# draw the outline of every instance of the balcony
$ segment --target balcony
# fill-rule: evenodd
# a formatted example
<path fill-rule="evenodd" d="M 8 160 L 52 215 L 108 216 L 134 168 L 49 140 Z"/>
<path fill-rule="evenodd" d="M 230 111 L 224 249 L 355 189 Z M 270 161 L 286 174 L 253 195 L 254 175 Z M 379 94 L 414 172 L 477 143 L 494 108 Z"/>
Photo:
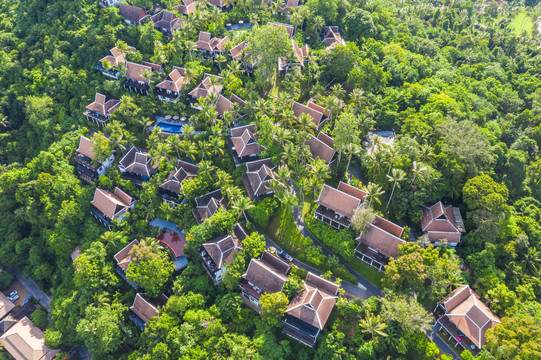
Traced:
<path fill-rule="evenodd" d="M 350 219 L 346 217 L 339 214 L 334 211 L 327 208 L 321 205 L 319 205 L 315 211 L 313 216 L 317 219 L 339 230 L 345 228 L 349 228 L 350 224 L 351 224 Z"/>

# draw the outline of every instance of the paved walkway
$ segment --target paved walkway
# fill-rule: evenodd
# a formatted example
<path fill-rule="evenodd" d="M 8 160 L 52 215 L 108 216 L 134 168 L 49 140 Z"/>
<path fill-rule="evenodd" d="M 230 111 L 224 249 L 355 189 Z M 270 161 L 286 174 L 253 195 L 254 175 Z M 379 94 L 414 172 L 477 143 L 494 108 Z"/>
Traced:
<path fill-rule="evenodd" d="M 37 284 L 32 279 L 28 279 L 24 278 L 22 272 L 8 265 L 6 269 L 18 279 L 34 298 L 36 298 L 45 309 L 49 312 L 51 311 L 50 304 L 51 298 L 41 290 Z"/>
<path fill-rule="evenodd" d="M 374 287 L 378 290 L 377 295 L 373 291 L 369 291 L 362 283 L 357 285 L 349 283 L 349 282 L 342 280 L 341 286 L 347 294 L 354 297 L 366 299 L 373 296 L 381 296 L 381 291 L 376 287 L 370 283 Z M 250 218 L 249 219 L 259 233 L 264 236 L 266 243 L 267 248 L 269 247 L 273 247 L 279 251 L 283 249 L 277 244 Z M 296 267 L 302 268 L 315 274 L 320 276 L 323 272 L 306 264 L 295 258 L 294 258 L 292 262 Z M 333 275 L 332 279 L 333 281 L 336 279 Z M 326 250 L 326 247 L 321 250 Z"/>
<path fill-rule="evenodd" d="M 299 231 L 304 237 L 311 239 L 314 245 L 319 246 L 322 250 L 323 254 L 328 257 L 335 254 L 331 251 L 314 236 L 310 232 L 306 226 L 301 211 L 297 206 L 293 210 L 293 216 Z M 381 297 L 382 295 L 381 289 L 380 289 L 373 284 L 359 273 L 347 263 L 340 258 L 340 263 L 356 278 L 359 284 L 366 289 L 367 297 L 376 296 Z"/>

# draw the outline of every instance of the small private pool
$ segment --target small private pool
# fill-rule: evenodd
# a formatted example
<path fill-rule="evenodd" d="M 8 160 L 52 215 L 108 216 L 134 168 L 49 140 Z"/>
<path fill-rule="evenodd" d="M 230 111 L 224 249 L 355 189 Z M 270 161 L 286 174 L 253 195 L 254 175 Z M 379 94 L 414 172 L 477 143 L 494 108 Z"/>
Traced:
<path fill-rule="evenodd" d="M 183 135 L 183 127 L 192 123 L 185 118 L 180 118 L 176 116 L 172 118 L 170 116 L 169 118 L 159 115 L 154 116 L 155 121 L 154 125 L 150 126 L 147 130 L 152 131 L 156 127 L 160 128 L 161 132 L 166 135 Z"/>
<path fill-rule="evenodd" d="M 232 35 L 237 34 L 248 32 L 252 30 L 252 25 L 249 23 L 241 23 L 243 24 L 237 23 L 239 24 L 230 24 L 226 25 L 226 27 L 227 31 L 231 33 Z"/>

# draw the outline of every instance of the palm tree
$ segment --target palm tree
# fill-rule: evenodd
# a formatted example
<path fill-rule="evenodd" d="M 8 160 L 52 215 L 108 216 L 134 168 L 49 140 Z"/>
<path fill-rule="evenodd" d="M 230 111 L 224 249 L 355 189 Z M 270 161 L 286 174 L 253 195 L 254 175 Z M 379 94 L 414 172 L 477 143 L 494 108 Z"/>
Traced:
<path fill-rule="evenodd" d="M 368 200 L 368 206 L 371 207 L 371 202 L 374 200 L 376 203 L 381 204 L 381 200 L 378 198 L 385 193 L 381 186 L 371 182 L 369 182 L 365 189 L 366 193 L 366 198 L 364 198 Z"/>
<path fill-rule="evenodd" d="M 388 176 L 394 163 L 394 161 L 398 159 L 399 155 L 398 151 L 393 147 L 389 147 L 387 151 L 386 150 L 386 155 L 388 159 L 389 163 L 389 167 L 387 173 Z"/>
<path fill-rule="evenodd" d="M 312 183 L 314 191 L 314 198 L 318 197 L 317 196 L 317 191 L 319 187 L 323 185 L 325 180 L 330 177 L 329 172 L 329 168 L 324 160 L 318 158 L 312 160 L 307 167 L 308 172 L 311 174 L 312 179 Z"/>
<path fill-rule="evenodd" d="M 210 153 L 213 155 L 217 155 L 220 161 L 224 153 L 225 141 L 219 137 L 213 136 L 209 139 L 208 144 L 210 149 Z"/>
<path fill-rule="evenodd" d="M 387 204 L 385 210 L 386 211 L 390 203 L 394 193 L 395 188 L 399 182 L 403 181 L 405 178 L 405 172 L 402 170 L 397 168 L 393 168 L 390 176 L 387 173 L 387 177 L 388 181 L 393 183 L 392 191 Z"/>
<path fill-rule="evenodd" d="M 220 63 L 221 64 L 227 61 L 227 58 L 222 54 L 218 54 L 216 57 L 215 61 L 218 65 L 220 73 L 222 71 L 221 67 Z"/>
<path fill-rule="evenodd" d="M 153 238 L 149 237 L 145 237 L 147 238 L 142 239 L 138 247 L 142 247 L 148 249 L 150 252 L 158 254 L 163 253 L 164 249 L 160 242 L 159 242 Z"/>
<path fill-rule="evenodd" d="M 532 274 L 538 274 L 539 270 L 538 266 L 541 262 L 541 253 L 534 248 L 529 248 L 527 253 L 525 254 L 523 258 L 523 262 L 527 270 Z"/>
<path fill-rule="evenodd" d="M 120 232 L 107 231 L 102 235 L 102 239 L 105 244 L 106 248 L 110 243 L 113 247 L 117 247 L 117 245 L 123 237 L 123 234 Z"/>
<path fill-rule="evenodd" d="M 344 151 L 348 156 L 348 162 L 346 168 L 346 170 L 348 174 L 348 183 L 350 182 L 351 178 L 351 173 L 350 168 L 349 170 L 351 160 L 353 155 L 359 155 L 361 152 L 362 148 L 358 145 L 353 143 L 349 143 L 344 147 Z"/>
<path fill-rule="evenodd" d="M 325 21 L 323 17 L 318 15 L 313 18 L 312 29 L 313 27 L 313 32 L 318 33 L 318 34 L 324 29 L 325 25 Z"/>
<path fill-rule="evenodd" d="M 380 175 L 383 170 L 383 154 L 380 152 L 375 152 L 373 153 L 367 157 L 369 162 L 368 166 L 369 172 L 373 180 L 374 179 L 379 178 Z"/>
<path fill-rule="evenodd" d="M 371 313 L 367 313 L 367 317 L 359 321 L 359 325 L 363 333 L 370 333 L 372 340 L 377 335 L 382 337 L 386 337 L 389 335 L 383 331 L 387 328 L 387 324 L 382 321 L 380 315 L 375 316 Z"/>
<path fill-rule="evenodd" d="M 306 113 L 302 113 L 297 119 L 297 122 L 299 126 L 302 130 L 311 134 L 313 134 L 313 130 L 317 128 L 311 116 Z"/>
<path fill-rule="evenodd" d="M 192 62 L 193 61 L 192 56 L 192 52 L 196 51 L 197 50 L 197 46 L 195 42 L 188 40 L 186 40 L 185 43 L 185 48 L 189 53 L 190 58 L 190 62 Z"/>
<path fill-rule="evenodd" d="M 430 163 L 433 161 L 435 155 L 431 146 L 427 144 L 423 144 L 425 145 L 421 145 L 420 152 L 420 160 Z"/>
<path fill-rule="evenodd" d="M 410 184 L 410 187 L 412 187 L 414 182 L 416 179 L 418 175 L 427 170 L 427 167 L 422 163 L 415 161 L 413 161 L 412 166 L 412 172 L 414 176 Z"/>
<path fill-rule="evenodd" d="M 230 174 L 222 170 L 218 170 L 216 173 L 217 183 L 220 188 L 224 188 L 228 186 L 233 182 L 232 178 Z"/>
<path fill-rule="evenodd" d="M 247 223 L 248 221 L 245 211 L 255 206 L 248 197 L 244 196 L 242 196 L 238 198 L 233 202 L 232 208 L 242 213 Z"/>

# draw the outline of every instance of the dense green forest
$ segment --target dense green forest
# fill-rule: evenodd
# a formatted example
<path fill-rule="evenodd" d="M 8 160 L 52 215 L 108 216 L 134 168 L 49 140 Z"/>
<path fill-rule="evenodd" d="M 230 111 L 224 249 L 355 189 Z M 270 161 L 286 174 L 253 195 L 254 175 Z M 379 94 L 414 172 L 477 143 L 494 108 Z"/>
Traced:
<path fill-rule="evenodd" d="M 83 346 L 99 359 L 450 359 L 425 334 L 430 327 L 434 305 L 460 284 L 469 284 L 503 321 L 489 335 L 478 359 L 541 359 L 541 166 L 541 9 L 535 0 L 507 3 L 453 0 L 304 0 L 286 16 L 281 2 L 235 0 L 227 12 L 198 1 L 196 10 L 170 40 L 150 24 L 127 26 L 116 7 L 103 8 L 97 1 L 0 0 L 0 264 L 20 269 L 52 297 L 49 325 L 44 326 L 47 345 L 66 353 Z M 278 298 L 268 302 L 261 317 L 242 304 L 238 284 L 251 259 L 264 252 L 264 240 L 256 228 L 267 231 L 280 222 L 281 235 L 295 243 L 295 257 L 324 272 L 327 278 L 355 281 L 344 265 L 359 262 L 354 256 L 356 230 L 335 231 L 306 217 L 307 224 L 335 254 L 329 258 L 294 230 L 285 227 L 297 207 L 308 213 L 324 183 L 335 185 L 341 180 L 366 189 L 376 213 L 406 227 L 406 243 L 383 275 L 372 275 L 384 291 L 381 298 L 353 299 L 342 294 L 313 350 L 282 334 L 277 320 L 284 312 Z M 154 86 L 176 65 L 185 68 L 189 79 L 181 99 L 202 80 L 205 72 L 223 77 L 225 97 L 235 94 L 248 103 L 220 117 L 210 100 L 198 111 L 182 100 L 176 103 L 161 102 L 156 95 L 139 96 L 94 69 L 111 48 L 128 45 L 138 49 L 127 54 L 129 62 L 151 61 L 166 66 L 163 76 L 151 75 Z M 188 267 L 179 274 L 150 239 L 139 246 L 138 260 L 127 274 L 149 294 L 165 293 L 170 300 L 141 332 L 128 318 L 136 291 L 115 274 L 113 255 L 134 239 L 156 238 L 160 231 L 147 223 L 157 217 L 173 222 L 186 231 Z M 110 138 L 105 153 L 114 151 L 117 162 L 131 145 L 146 148 L 159 163 L 157 174 L 140 187 L 121 177 L 116 162 L 94 186 L 82 182 L 74 171 L 74 155 L 81 135 L 91 136 L 92 128 Z M 241 113 L 244 124 L 255 123 L 267 156 L 280 165 L 274 183 L 275 197 L 256 203 L 249 201 L 243 183 L 244 167 L 236 167 L 227 149 L 230 127 Z M 427 246 L 419 230 L 423 205 L 440 201 L 460 207 L 467 231 L 457 249 Z M 200 262 L 197 250 L 208 239 L 231 232 L 236 222 L 243 222 L 250 234 L 220 285 L 214 286 Z M 322 160 L 313 160 L 304 143 L 315 130 L 309 118 L 295 118 L 291 108 L 293 101 L 304 103 L 312 98 L 332 114 L 322 131 L 334 138 L 337 160 L 330 169 Z M 138 200 L 124 221 L 108 232 L 88 212 L 96 187 L 111 191 L 117 186 Z M 262 58 L 253 76 L 225 54 L 209 60 L 193 50 L 201 30 L 228 39 L 227 50 L 243 41 Z M 188 159 L 202 167 L 199 176 L 183 185 L 184 204 L 174 207 L 162 201 L 157 190 L 179 159 Z M 219 187 L 233 206 L 198 225 L 192 216 L 195 198 Z M 106 128 L 99 128 L 82 114 L 97 92 L 123 101 Z M 280 76 L 277 71 L 278 59 L 292 57 L 290 41 L 284 29 L 268 26 L 268 21 L 292 24 L 296 44 L 310 46 L 309 62 Z M 188 116 L 196 135 L 163 137 L 158 131 L 147 132 L 154 115 Z M 361 147 L 361 140 L 373 129 L 396 131 L 395 145 L 370 154 Z M 346 45 L 325 46 L 320 37 L 327 26 L 338 26 Z M 289 299 L 301 288 L 305 270 L 293 268 L 286 293 Z M 242 21 L 255 26 L 248 32 L 228 32 L 225 25 Z M 152 7 L 152 0 L 127 0 L 131 5 Z M 0 287 L 9 286 L 8 276 L 0 265 Z M 73 263 L 70 255 L 79 244 L 83 252 Z M 173 9 L 180 1 L 164 0 L 164 8 Z M 465 350 L 463 359 L 473 357 Z"/>

